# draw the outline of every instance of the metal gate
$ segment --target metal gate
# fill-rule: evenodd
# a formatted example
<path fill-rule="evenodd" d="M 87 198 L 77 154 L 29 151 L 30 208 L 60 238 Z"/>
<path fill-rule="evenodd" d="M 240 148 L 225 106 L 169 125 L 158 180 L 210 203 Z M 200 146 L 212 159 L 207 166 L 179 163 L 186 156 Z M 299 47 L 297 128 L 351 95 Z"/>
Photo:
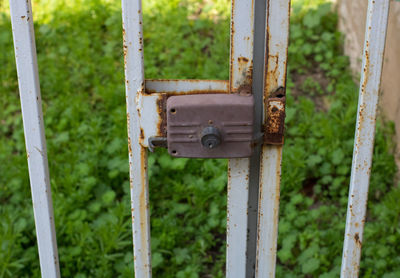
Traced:
<path fill-rule="evenodd" d="M 232 0 L 230 74 L 230 81 L 212 80 L 146 80 L 144 76 L 143 51 L 142 9 L 140 0 L 122 0 L 123 28 L 125 65 L 130 178 L 135 277 L 151 277 L 149 202 L 147 171 L 147 149 L 170 144 L 167 132 L 169 118 L 167 109 L 169 97 L 191 96 L 196 95 L 207 101 L 217 95 L 246 95 L 253 98 L 251 130 L 251 154 L 234 157 L 228 153 L 219 157 L 230 157 L 228 172 L 227 244 L 226 277 L 274 277 L 275 273 L 284 115 L 287 56 L 289 26 L 290 0 Z M 35 221 L 42 277 L 60 277 L 43 121 L 31 6 L 30 0 L 10 0 L 11 16 L 28 163 Z M 374 137 L 378 96 L 383 58 L 389 5 L 389 0 L 369 0 L 368 7 L 356 129 L 341 272 L 341 277 L 358 277 L 359 266 L 366 210 Z M 210 146 L 219 140 L 218 132 L 214 130 L 210 133 L 214 141 Z M 212 150 L 200 150 L 207 153 L 203 157 L 212 157 Z M 171 155 L 180 156 L 177 152 L 170 149 Z M 244 125 L 239 121 L 236 126 Z"/>

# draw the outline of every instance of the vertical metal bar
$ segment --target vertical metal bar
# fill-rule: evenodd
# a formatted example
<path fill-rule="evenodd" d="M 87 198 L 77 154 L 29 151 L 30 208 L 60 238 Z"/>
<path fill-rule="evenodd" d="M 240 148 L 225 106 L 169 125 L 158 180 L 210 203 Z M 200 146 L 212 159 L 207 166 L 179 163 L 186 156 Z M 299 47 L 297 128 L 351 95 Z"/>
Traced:
<path fill-rule="evenodd" d="M 35 40 L 31 4 L 31 0 L 10 0 L 11 19 L 19 86 L 28 164 L 31 188 L 40 263 L 42 277 L 60 277 L 59 264 L 56 239 L 51 191 L 49 176 L 46 145 L 43 121 L 41 97 L 38 73 Z"/>
<path fill-rule="evenodd" d="M 275 277 L 275 272 L 277 243 L 279 212 L 280 184 L 282 151 L 282 146 L 276 146 L 263 144 L 261 155 L 261 160 L 259 198 L 258 240 L 257 247 L 256 277 Z M 288 46 L 289 30 L 290 0 L 269 0 L 267 1 L 265 62 L 264 95 L 264 106 L 267 110 L 266 102 L 271 93 L 275 92 L 279 87 L 285 87 L 286 83 L 287 56 Z M 267 111 L 265 109 L 264 116 L 264 123 L 266 124 L 267 116 L 266 118 Z"/>
<path fill-rule="evenodd" d="M 248 209 L 250 178 L 250 159 L 245 158 L 243 159 L 233 159 L 229 160 L 228 173 L 228 194 L 227 217 L 227 250 L 226 277 L 246 277 L 247 258 L 252 255 L 247 253 L 248 221 Z M 230 92 L 235 93 L 246 86 L 251 88 L 252 84 L 253 66 L 253 42 L 254 20 L 254 0 L 250 1 L 246 0 L 236 0 L 232 2 L 231 27 L 231 44 L 230 67 Z"/>
<path fill-rule="evenodd" d="M 254 138 L 259 138 L 263 122 L 263 112 L 264 108 L 263 101 L 264 75 L 265 35 L 266 13 L 266 0 L 255 0 L 254 18 L 253 61 L 253 72 L 252 81 L 253 79 L 252 90 L 255 104 L 254 109 L 255 120 L 254 123 Z M 257 144 L 254 148 L 254 153 L 250 160 L 248 212 L 247 221 L 248 226 L 247 249 L 246 277 L 255 277 L 257 238 L 258 207 L 259 189 L 260 163 L 261 145 Z"/>
<path fill-rule="evenodd" d="M 369 0 L 368 5 L 362 68 L 357 118 L 350 185 L 343 253 L 341 271 L 341 277 L 358 277 L 363 234 L 366 212 L 368 193 L 373 151 L 377 107 L 385 43 L 389 5 L 389 0 Z"/>
<path fill-rule="evenodd" d="M 122 0 L 123 32 L 123 42 L 125 65 L 125 69 L 127 113 L 130 177 L 131 203 L 135 272 L 135 277 L 142 278 L 151 277 L 151 260 L 150 237 L 149 200 L 147 168 L 147 149 L 142 146 L 143 132 L 140 127 L 140 111 L 142 104 L 145 83 L 144 74 L 143 49 L 142 12 L 142 4 L 140 0 Z"/>

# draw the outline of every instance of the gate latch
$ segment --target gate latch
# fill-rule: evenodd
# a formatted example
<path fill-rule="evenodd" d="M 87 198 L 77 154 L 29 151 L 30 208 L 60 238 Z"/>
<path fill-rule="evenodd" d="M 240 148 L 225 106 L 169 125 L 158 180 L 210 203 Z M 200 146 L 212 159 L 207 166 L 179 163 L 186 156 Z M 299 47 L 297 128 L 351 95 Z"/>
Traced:
<path fill-rule="evenodd" d="M 237 158 L 250 157 L 256 144 L 261 143 L 278 145 L 283 144 L 283 132 L 285 112 L 285 94 L 284 89 L 280 88 L 267 99 L 267 122 L 263 132 L 255 132 L 254 123 L 254 99 L 252 94 L 200 94 L 171 96 L 166 99 L 165 111 L 166 115 L 166 137 L 149 137 L 149 145 L 150 151 L 155 147 L 167 147 L 169 154 L 175 157 L 204 158 Z"/>
<path fill-rule="evenodd" d="M 166 110 L 167 116 L 167 144 L 169 153 L 175 157 L 218 158 L 230 158 L 247 157 L 251 156 L 253 148 L 254 103 L 252 95 L 245 96 L 237 94 L 202 94 L 200 95 L 170 96 L 167 100 Z"/>

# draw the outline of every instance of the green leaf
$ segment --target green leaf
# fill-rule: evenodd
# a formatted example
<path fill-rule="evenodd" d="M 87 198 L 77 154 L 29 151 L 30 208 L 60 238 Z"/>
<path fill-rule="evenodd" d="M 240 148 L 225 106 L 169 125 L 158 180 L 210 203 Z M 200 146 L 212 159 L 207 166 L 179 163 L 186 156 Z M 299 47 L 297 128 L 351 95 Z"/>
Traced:
<path fill-rule="evenodd" d="M 152 267 L 155 268 L 159 267 L 162 263 L 163 263 L 164 259 L 161 253 L 157 252 L 152 254 Z"/>
<path fill-rule="evenodd" d="M 320 261 L 316 258 L 312 258 L 302 264 L 302 272 L 305 274 L 310 274 L 316 271 L 320 266 Z"/>
<path fill-rule="evenodd" d="M 341 164 L 345 156 L 342 150 L 340 149 L 336 149 L 332 154 L 332 162 L 334 165 L 338 165 Z"/>
<path fill-rule="evenodd" d="M 108 191 L 107 192 L 103 194 L 102 199 L 103 203 L 106 205 L 110 205 L 114 200 L 116 196 L 116 193 L 114 191 L 110 190 Z"/>

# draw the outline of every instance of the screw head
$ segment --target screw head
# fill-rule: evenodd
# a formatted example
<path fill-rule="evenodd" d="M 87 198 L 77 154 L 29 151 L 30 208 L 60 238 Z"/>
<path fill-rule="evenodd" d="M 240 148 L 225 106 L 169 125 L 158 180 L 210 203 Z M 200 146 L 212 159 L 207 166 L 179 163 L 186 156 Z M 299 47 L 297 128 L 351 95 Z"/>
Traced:
<path fill-rule="evenodd" d="M 215 148 L 220 145 L 221 141 L 221 135 L 218 129 L 214 127 L 209 126 L 209 127 L 204 128 L 201 134 L 201 144 L 206 148 L 211 149 Z"/>

